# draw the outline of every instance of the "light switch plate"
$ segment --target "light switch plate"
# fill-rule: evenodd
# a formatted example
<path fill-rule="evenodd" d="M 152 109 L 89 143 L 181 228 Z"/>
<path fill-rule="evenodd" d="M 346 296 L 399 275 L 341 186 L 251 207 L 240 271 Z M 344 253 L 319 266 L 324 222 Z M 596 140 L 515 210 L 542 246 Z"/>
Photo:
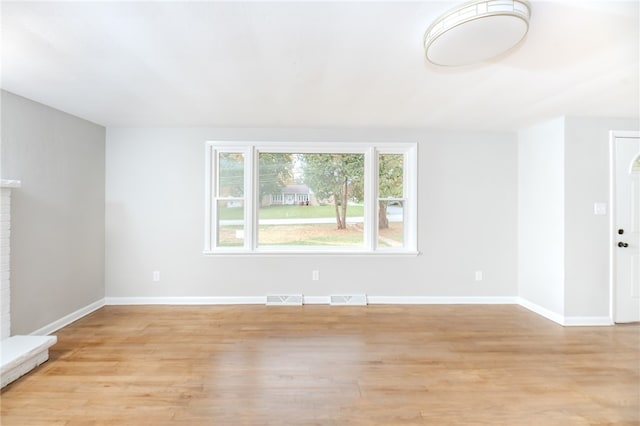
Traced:
<path fill-rule="evenodd" d="M 607 213 L 607 203 L 597 202 L 595 203 L 594 204 L 594 215 L 606 215 Z"/>

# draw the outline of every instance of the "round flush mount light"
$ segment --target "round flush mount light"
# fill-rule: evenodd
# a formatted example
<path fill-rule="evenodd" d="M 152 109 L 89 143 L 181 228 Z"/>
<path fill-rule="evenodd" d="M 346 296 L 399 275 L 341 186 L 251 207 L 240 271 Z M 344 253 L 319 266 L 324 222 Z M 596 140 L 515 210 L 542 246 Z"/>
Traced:
<path fill-rule="evenodd" d="M 472 64 L 493 58 L 509 50 L 520 42 L 528 32 L 530 13 L 530 6 L 527 0 L 476 0 L 460 6 L 451 10 L 436 20 L 426 31 L 424 41 L 427 59 L 433 64 L 447 66 L 458 66 Z"/>

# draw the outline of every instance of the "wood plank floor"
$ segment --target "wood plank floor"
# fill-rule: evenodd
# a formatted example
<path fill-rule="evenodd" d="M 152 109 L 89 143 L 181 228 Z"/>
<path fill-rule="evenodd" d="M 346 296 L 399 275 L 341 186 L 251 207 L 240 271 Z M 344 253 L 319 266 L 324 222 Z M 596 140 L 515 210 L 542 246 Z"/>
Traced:
<path fill-rule="evenodd" d="M 335 307 L 312 305 L 300 307 L 233 306 L 169 306 L 105 307 L 56 333 L 60 342 L 51 349 L 51 360 L 2 391 L 1 425 L 413 425 L 640 425 L 640 327 L 636 325 L 584 328 L 563 328 L 518 306 L 395 306 Z"/>

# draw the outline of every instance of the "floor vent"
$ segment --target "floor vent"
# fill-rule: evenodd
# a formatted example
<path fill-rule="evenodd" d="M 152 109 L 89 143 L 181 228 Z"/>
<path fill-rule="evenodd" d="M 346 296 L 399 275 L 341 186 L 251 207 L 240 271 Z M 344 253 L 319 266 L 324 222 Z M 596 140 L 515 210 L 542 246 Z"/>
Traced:
<path fill-rule="evenodd" d="M 360 306 L 367 305 L 367 301 L 366 294 L 357 294 L 353 295 L 330 295 L 330 305 L 358 305 Z"/>
<path fill-rule="evenodd" d="M 303 303 L 303 294 L 286 294 L 284 295 L 267 295 L 266 301 L 266 305 L 270 305 L 277 306 L 281 305 L 294 306 L 301 306 Z"/>

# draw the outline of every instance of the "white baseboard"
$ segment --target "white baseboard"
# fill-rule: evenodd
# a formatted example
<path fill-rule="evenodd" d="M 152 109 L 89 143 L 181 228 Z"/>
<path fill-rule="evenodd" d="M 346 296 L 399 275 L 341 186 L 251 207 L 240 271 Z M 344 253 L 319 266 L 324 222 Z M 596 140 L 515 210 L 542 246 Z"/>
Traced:
<path fill-rule="evenodd" d="M 367 300 L 369 304 L 518 304 L 518 297 L 502 296 L 452 297 L 412 296 L 367 296 Z"/>
<path fill-rule="evenodd" d="M 227 297 L 107 297 L 105 305 L 215 305 L 266 304 L 266 296 L 231 296 Z"/>
<path fill-rule="evenodd" d="M 91 313 L 99 309 L 105 305 L 105 299 L 102 299 L 90 304 L 47 325 L 29 334 L 35 336 L 43 336 L 48 335 L 66 326 Z"/>
<path fill-rule="evenodd" d="M 610 317 L 586 317 L 568 316 L 564 318 L 564 324 L 562 325 L 569 326 L 611 326 L 615 324 Z"/>
<path fill-rule="evenodd" d="M 180 305 L 255 304 L 266 304 L 266 296 L 229 296 L 227 297 L 107 297 L 105 305 L 161 305 L 165 304 Z M 518 304 L 518 297 L 441 297 L 419 296 L 367 296 L 367 300 L 369 304 Z M 330 304 L 330 296 L 303 296 L 303 304 Z"/>
<path fill-rule="evenodd" d="M 487 297 L 442 297 L 420 296 L 367 296 L 367 304 L 396 304 L 401 305 L 412 304 L 416 305 L 429 304 L 517 304 L 552 321 L 564 326 L 610 326 L 614 324 L 610 317 L 593 317 L 565 316 L 520 297 L 503 296 Z M 252 304 L 265 305 L 267 296 L 227 296 L 225 297 L 106 297 L 84 307 L 31 333 L 31 335 L 38 336 L 48 335 L 72 323 L 106 305 L 229 305 Z M 329 304 L 330 296 L 304 296 L 304 304 Z"/>
<path fill-rule="evenodd" d="M 571 316 L 566 316 L 552 311 L 537 304 L 523 298 L 519 298 L 518 304 L 523 307 L 563 326 L 610 326 L 615 324 L 610 317 L 593 317 Z"/>
<path fill-rule="evenodd" d="M 541 306 L 535 303 L 523 298 L 518 298 L 518 304 L 523 307 L 529 310 L 550 320 L 564 326 L 565 325 L 565 319 L 564 315 L 555 312 Z"/>

